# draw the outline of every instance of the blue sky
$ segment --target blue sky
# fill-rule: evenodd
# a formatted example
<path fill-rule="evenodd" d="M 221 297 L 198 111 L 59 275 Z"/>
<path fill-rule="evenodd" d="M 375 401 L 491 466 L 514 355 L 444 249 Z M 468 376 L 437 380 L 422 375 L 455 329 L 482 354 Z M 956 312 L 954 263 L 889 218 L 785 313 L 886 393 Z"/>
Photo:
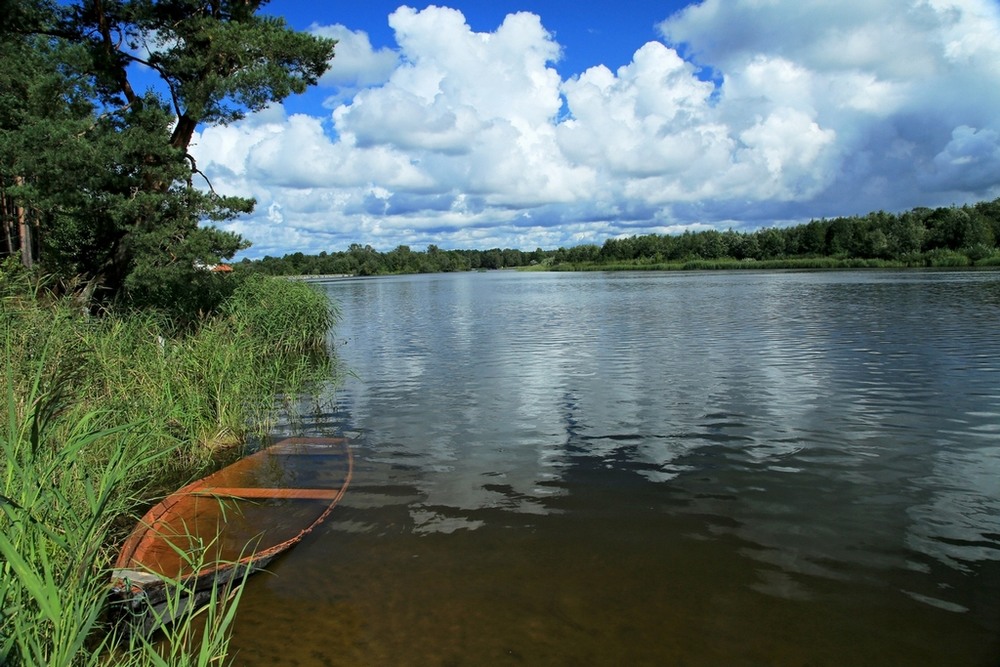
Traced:
<path fill-rule="evenodd" d="M 256 212 L 224 226 L 252 241 L 249 257 L 342 250 L 356 242 L 387 251 L 399 245 L 451 248 L 554 248 L 630 235 L 795 224 L 812 218 L 965 203 L 1000 197 L 1000 5 L 997 0 L 711 0 L 700 2 L 584 3 L 564 0 L 401 5 L 397 2 L 307 3 L 271 2 L 263 11 L 283 16 L 293 27 L 340 39 L 332 66 L 316 88 L 229 126 L 201 128 L 192 149 L 217 191 L 256 197 Z"/>
<path fill-rule="evenodd" d="M 500 25 L 508 14 L 530 12 L 541 17 L 545 28 L 551 32 L 562 48 L 561 59 L 553 64 L 564 78 L 599 64 L 615 68 L 629 63 L 638 45 L 661 37 L 656 26 L 670 15 L 690 4 L 680 0 L 662 1 L 636 0 L 626 3 L 603 3 L 563 0 L 487 1 L 478 2 L 439 2 L 439 6 L 453 7 L 461 11 L 470 28 L 475 32 L 490 33 Z M 401 2 L 397 0 L 348 3 L 305 3 L 294 0 L 281 0 L 268 3 L 263 13 L 282 16 L 293 28 L 307 31 L 311 26 L 341 24 L 354 30 L 363 30 L 376 48 L 396 48 L 394 34 L 389 25 L 388 16 L 403 4 L 422 9 L 428 4 Z"/>
<path fill-rule="evenodd" d="M 670 15 L 684 8 L 689 3 L 678 0 L 655 2 L 644 0 L 630 3 L 625 11 L 615 4 L 582 2 L 570 0 L 547 0 L 549 1 L 445 3 L 438 6 L 458 8 L 472 31 L 485 34 L 495 31 L 509 14 L 529 12 L 542 17 L 545 29 L 551 32 L 560 49 L 559 58 L 549 64 L 565 79 L 580 74 L 590 67 L 602 64 L 614 69 L 629 63 L 638 45 L 660 38 L 657 25 Z M 268 3 L 263 13 L 281 16 L 294 29 L 306 31 L 337 24 L 366 34 L 373 48 L 394 50 L 398 48 L 387 17 L 404 4 L 397 0 L 385 2 L 311 4 L 293 0 L 279 0 Z M 289 113 L 314 113 L 321 100 L 329 97 L 329 91 L 319 87 L 306 94 L 289 99 L 283 104 Z M 705 68 L 699 75 L 707 79 L 713 73 Z M 410 7 L 425 8 L 427 4 L 409 3 Z"/>

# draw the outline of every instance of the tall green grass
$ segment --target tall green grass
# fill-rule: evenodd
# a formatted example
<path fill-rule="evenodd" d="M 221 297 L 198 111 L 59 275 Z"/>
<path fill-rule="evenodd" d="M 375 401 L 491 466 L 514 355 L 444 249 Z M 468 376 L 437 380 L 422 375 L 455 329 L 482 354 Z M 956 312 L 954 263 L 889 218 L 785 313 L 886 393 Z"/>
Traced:
<path fill-rule="evenodd" d="M 336 321 L 339 315 L 336 305 L 331 305 L 327 297 L 309 285 L 300 282 L 252 274 L 245 279 L 234 291 L 233 295 L 223 304 L 223 311 L 237 335 L 250 338 L 277 352 L 298 352 L 314 348 L 323 342 L 326 333 Z"/>
<path fill-rule="evenodd" d="M 976 267 L 1000 267 L 1000 254 L 996 254 L 981 259 L 976 261 Z"/>
<path fill-rule="evenodd" d="M 134 615 L 129 626 L 117 625 L 106 638 L 106 662 L 118 666 L 147 667 L 188 666 L 207 667 L 223 662 L 229 651 L 230 632 L 242 593 L 242 586 L 250 572 L 249 568 L 232 564 L 225 577 L 220 577 L 208 589 L 195 589 L 189 582 L 167 579 L 163 602 L 154 604 L 147 597 L 137 600 L 123 603 L 126 607 L 124 613 Z M 196 552 L 182 554 L 189 571 L 202 571 L 209 564 L 204 556 L 212 548 L 209 542 Z M 131 630 L 127 635 L 114 634 L 124 629 Z M 151 633 L 157 627 L 159 632 Z"/>
<path fill-rule="evenodd" d="M 278 279 L 258 280 L 242 285 L 221 314 L 182 331 L 158 315 L 139 313 L 91 318 L 70 301 L 46 298 L 44 286 L 0 269 L 0 350 L 4 367 L 0 427 L 0 665 L 209 664 L 224 659 L 237 591 L 212 591 L 217 598 L 207 611 L 180 615 L 164 642 L 152 643 L 140 635 L 124 633 L 108 625 L 106 614 L 110 567 L 119 544 L 140 514 L 160 495 L 218 465 L 218 447 L 266 434 L 277 411 L 275 396 L 294 393 L 312 380 L 327 376 L 331 366 L 321 351 L 334 314 L 324 297 L 307 286 Z M 185 593 L 178 582 L 175 595 Z"/>

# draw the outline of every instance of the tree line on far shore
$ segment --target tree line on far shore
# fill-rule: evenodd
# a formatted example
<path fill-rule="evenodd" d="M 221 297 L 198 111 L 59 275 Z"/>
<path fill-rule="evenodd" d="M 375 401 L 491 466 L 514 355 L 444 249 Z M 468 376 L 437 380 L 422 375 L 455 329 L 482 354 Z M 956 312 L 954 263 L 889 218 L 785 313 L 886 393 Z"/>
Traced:
<path fill-rule="evenodd" d="M 608 239 L 602 245 L 588 244 L 552 250 L 534 249 L 443 250 L 432 244 L 423 252 L 402 244 L 389 252 L 380 252 L 368 245 L 353 244 L 345 251 L 322 252 L 315 256 L 299 252 L 256 260 L 245 259 L 237 265 L 238 269 L 275 275 L 377 275 L 446 272 L 531 267 L 543 270 L 764 268 L 931 267 L 1000 266 L 1000 199 L 960 207 L 918 208 L 899 214 L 879 211 L 860 216 L 813 220 L 805 224 L 781 228 L 771 227 L 750 232 L 709 230 L 672 235 L 654 234 Z"/>

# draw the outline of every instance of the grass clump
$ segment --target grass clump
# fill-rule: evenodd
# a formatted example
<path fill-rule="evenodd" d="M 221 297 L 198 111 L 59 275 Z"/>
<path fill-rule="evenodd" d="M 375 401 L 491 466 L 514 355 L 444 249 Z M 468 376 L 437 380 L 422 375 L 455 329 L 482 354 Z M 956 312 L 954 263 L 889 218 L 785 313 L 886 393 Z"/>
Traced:
<path fill-rule="evenodd" d="M 154 313 L 109 314 L 97 319 L 81 311 L 72 301 L 47 297 L 44 286 L 21 274 L 0 269 L 0 354 L 3 364 L 0 427 L 0 665 L 205 664 L 225 658 L 231 611 L 207 612 L 211 622 L 184 615 L 166 652 L 147 641 L 111 630 L 106 615 L 110 570 L 118 545 L 137 518 L 156 498 L 217 465 L 219 446 L 266 434 L 277 410 L 276 396 L 295 393 L 313 379 L 326 378 L 331 367 L 322 345 L 335 315 L 326 300 L 308 286 L 279 279 L 255 279 L 239 286 L 219 314 L 182 328 Z M 218 591 L 216 602 L 234 598 L 226 591 Z"/>
<path fill-rule="evenodd" d="M 167 580 L 163 600 L 155 603 L 146 598 L 135 601 L 136 609 L 128 602 L 121 603 L 126 606 L 124 613 L 134 615 L 131 626 L 132 632 L 127 635 L 111 635 L 108 643 L 115 665 L 170 667 L 194 665 L 200 667 L 219 664 L 228 655 L 230 632 L 243 590 L 242 586 L 252 569 L 229 562 L 226 575 L 215 580 L 210 588 L 200 588 L 196 582 L 175 579 Z M 205 557 L 213 545 L 209 543 L 190 553 L 182 553 L 189 571 L 199 572 L 212 564 Z M 158 624 L 160 629 L 158 635 L 148 632 Z"/>
<path fill-rule="evenodd" d="M 326 334 L 334 324 L 339 314 L 337 310 L 322 293 L 301 282 L 252 274 L 243 281 L 224 304 L 222 309 L 237 335 L 244 336 L 282 353 L 297 352 L 314 348 L 325 340 Z"/>

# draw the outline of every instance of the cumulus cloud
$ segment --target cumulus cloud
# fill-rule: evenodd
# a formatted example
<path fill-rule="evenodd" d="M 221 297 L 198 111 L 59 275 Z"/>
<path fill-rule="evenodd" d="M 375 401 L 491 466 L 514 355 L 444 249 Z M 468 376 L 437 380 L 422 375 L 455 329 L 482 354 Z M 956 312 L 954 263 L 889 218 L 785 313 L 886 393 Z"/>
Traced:
<path fill-rule="evenodd" d="M 313 24 L 310 29 L 313 34 L 338 40 L 335 49 L 335 63 L 319 81 L 321 86 L 335 89 L 336 93 L 328 98 L 326 105 L 331 107 L 346 99 L 359 90 L 366 87 L 380 85 L 386 81 L 398 64 L 398 53 L 388 48 L 374 49 L 367 34 L 362 31 L 353 31 L 343 25 L 323 26 Z"/>
<path fill-rule="evenodd" d="M 1000 8 L 989 0 L 846 0 L 835 5 L 817 0 L 767 2 L 707 0 L 684 10 L 659 25 L 665 40 L 681 49 L 693 62 L 709 65 L 722 73 L 722 106 L 730 110 L 730 127 L 736 114 L 748 108 L 794 109 L 810 115 L 820 128 L 836 133 L 829 147 L 834 157 L 823 166 L 827 181 L 824 188 L 810 193 L 801 212 L 814 215 L 941 204 L 999 195 L 995 158 L 988 151 L 979 155 L 977 164 L 985 178 L 956 167 L 947 157 L 956 130 L 987 131 L 978 139 L 981 144 L 998 127 L 997 105 L 1000 101 L 1000 45 L 987 35 L 1000 27 Z"/>
<path fill-rule="evenodd" d="M 398 49 L 374 49 L 365 33 L 340 26 L 313 26 L 312 31 L 339 39 L 334 65 L 321 83 L 329 92 L 329 113 L 286 115 L 279 105 L 231 126 L 207 128 L 197 137 L 196 156 L 217 190 L 258 197 L 258 213 L 233 225 L 255 243 L 257 254 L 340 249 L 355 241 L 386 249 L 399 245 L 555 247 L 627 234 L 793 221 L 818 216 L 945 204 L 1000 196 L 1000 41 L 1000 9 L 991 0 L 844 0 L 834 6 L 823 0 L 703 0 L 664 20 L 659 27 L 663 41 L 637 44 L 632 62 L 613 71 L 601 64 L 564 79 L 557 70 L 562 49 L 539 15 L 513 13 L 491 32 L 473 32 L 459 10 L 433 6 L 421 11 L 402 6 L 388 17 Z"/>
<path fill-rule="evenodd" d="M 996 186 L 1000 179 L 1000 135 L 997 131 L 990 129 L 977 130 L 967 126 L 960 126 L 953 131 L 951 139 L 941 152 L 934 157 L 932 168 L 925 178 L 925 186 L 939 190 L 960 189 L 983 193 Z"/>

